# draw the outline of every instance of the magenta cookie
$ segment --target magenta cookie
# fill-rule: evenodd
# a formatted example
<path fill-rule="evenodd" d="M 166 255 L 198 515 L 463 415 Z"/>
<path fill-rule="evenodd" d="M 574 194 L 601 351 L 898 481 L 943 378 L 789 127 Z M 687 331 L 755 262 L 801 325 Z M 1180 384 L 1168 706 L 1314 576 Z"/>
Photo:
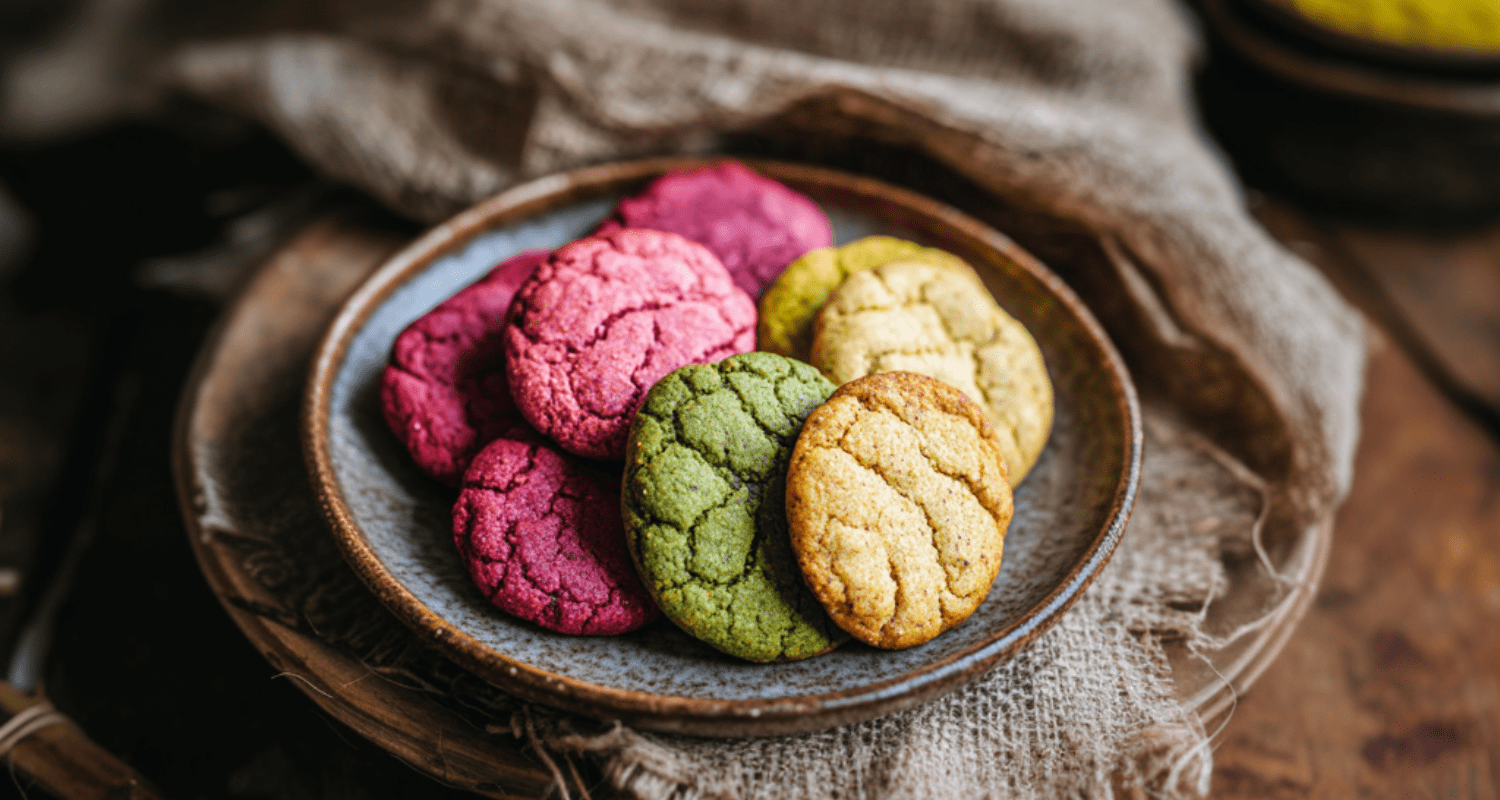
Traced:
<path fill-rule="evenodd" d="M 505 379 L 503 330 L 505 314 L 518 287 L 548 255 L 548 251 L 528 251 L 502 262 L 476 283 L 464 289 L 409 325 L 396 339 L 390 361 L 382 377 L 381 400 L 385 420 L 422 470 L 450 486 L 458 485 L 471 459 L 486 443 L 525 424 L 512 399 Z"/>
<path fill-rule="evenodd" d="M 506 366 L 512 396 L 526 420 L 569 452 L 592 458 L 622 459 L 628 427 L 651 385 L 680 366 L 719 360 L 754 348 L 755 305 L 747 294 L 734 286 L 724 268 L 709 250 L 674 233 L 641 229 L 624 229 L 585 238 L 556 250 L 517 291 L 506 330 Z"/>
<path fill-rule="evenodd" d="M 813 201 L 781 183 L 761 175 L 735 161 L 722 161 L 702 168 L 669 173 L 657 179 L 641 194 L 621 200 L 614 213 L 595 231 L 600 233 L 623 228 L 646 228 L 673 232 L 706 246 L 722 261 L 736 285 L 756 299 L 787 265 L 810 250 L 833 246 L 833 230 L 827 217 Z"/>
<path fill-rule="evenodd" d="M 453 511 L 454 540 L 472 580 L 499 609 L 553 631 L 570 634 L 611 635 L 632 631 L 660 615 L 636 573 L 624 542 L 619 492 L 621 468 L 577 458 L 559 451 L 532 433 L 524 438 L 500 438 L 487 445 L 472 461 Z"/>

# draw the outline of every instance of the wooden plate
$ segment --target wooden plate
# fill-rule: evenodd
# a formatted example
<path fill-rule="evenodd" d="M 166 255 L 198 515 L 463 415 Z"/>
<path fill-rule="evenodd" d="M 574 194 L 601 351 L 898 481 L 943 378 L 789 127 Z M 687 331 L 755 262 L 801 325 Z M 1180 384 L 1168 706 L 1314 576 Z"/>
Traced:
<path fill-rule="evenodd" d="M 499 612 L 472 586 L 452 546 L 449 516 L 454 494 L 419 473 L 381 420 L 377 385 L 395 337 L 407 324 L 511 254 L 528 249 L 557 246 L 589 232 L 619 197 L 665 170 L 701 163 L 679 159 L 616 164 L 543 179 L 498 196 L 439 226 L 388 261 L 345 303 L 315 353 L 304 411 L 304 446 L 316 492 L 340 547 L 357 574 L 395 615 L 460 665 L 522 698 L 650 729 L 725 736 L 782 734 L 841 725 L 905 708 L 963 684 L 1049 627 L 1106 564 L 1125 528 L 1138 480 L 1142 436 L 1136 399 L 1122 361 L 1086 308 L 1052 273 L 1001 234 L 943 205 L 877 181 L 810 167 L 770 163 L 752 165 L 816 199 L 830 215 L 839 242 L 874 233 L 888 233 L 950 250 L 976 266 L 1001 304 L 1036 334 L 1056 389 L 1056 420 L 1051 440 L 1030 477 L 1018 489 L 1004 566 L 988 599 L 969 621 L 926 645 L 894 653 L 852 644 L 819 658 L 787 664 L 755 665 L 722 655 L 663 621 L 624 637 L 570 637 L 552 633 Z"/>

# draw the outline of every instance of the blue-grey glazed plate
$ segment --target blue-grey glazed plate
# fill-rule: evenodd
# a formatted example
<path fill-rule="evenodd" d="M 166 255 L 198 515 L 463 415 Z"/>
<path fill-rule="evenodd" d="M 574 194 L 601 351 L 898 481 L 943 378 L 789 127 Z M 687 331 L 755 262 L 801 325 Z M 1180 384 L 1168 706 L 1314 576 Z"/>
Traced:
<path fill-rule="evenodd" d="M 558 246 L 590 232 L 620 198 L 662 172 L 703 163 L 692 159 L 664 159 L 608 165 L 540 179 L 503 193 L 439 225 L 387 261 L 342 306 L 315 353 L 305 401 L 302 441 L 314 487 L 336 540 L 356 573 L 394 614 L 459 664 L 525 699 L 650 729 L 720 736 L 769 735 L 821 729 L 890 713 L 961 686 L 1047 629 L 1075 601 L 1110 557 L 1126 527 L 1139 476 L 1142 434 L 1137 400 L 1122 361 L 1089 311 L 1056 276 L 1003 235 L 948 206 L 875 180 L 808 166 L 750 161 L 752 167 L 812 197 L 828 212 L 840 243 L 878 232 L 953 251 L 976 267 L 1001 305 L 1034 332 L 1055 388 L 1056 414 L 1050 441 L 1031 473 L 1015 491 L 1016 513 L 1006 538 L 1004 564 L 986 601 L 970 619 L 925 645 L 889 652 L 852 642 L 827 655 L 794 663 L 754 664 L 726 656 L 688 637 L 664 619 L 624 637 L 575 637 L 553 633 L 500 612 L 472 585 L 452 544 L 449 513 L 455 493 L 419 472 L 384 423 L 379 406 L 379 380 L 395 338 L 405 326 L 509 256 L 524 250 Z"/>

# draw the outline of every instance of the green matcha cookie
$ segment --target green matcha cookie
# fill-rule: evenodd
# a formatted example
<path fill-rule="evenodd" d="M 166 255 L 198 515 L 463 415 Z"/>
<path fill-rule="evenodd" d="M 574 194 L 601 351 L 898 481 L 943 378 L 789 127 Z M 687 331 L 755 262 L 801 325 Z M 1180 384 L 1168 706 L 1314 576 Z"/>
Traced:
<path fill-rule="evenodd" d="M 869 236 L 841 246 L 810 251 L 791 263 L 760 299 L 757 344 L 759 350 L 780 354 L 805 361 L 809 359 L 815 318 L 834 290 L 852 274 L 870 269 L 892 261 L 909 260 L 972 271 L 968 264 L 953 254 L 889 236 Z"/>
<path fill-rule="evenodd" d="M 653 385 L 630 427 L 626 448 L 622 503 L 627 544 L 644 583 L 665 614 L 686 632 L 726 653 L 757 662 L 790 661 L 825 653 L 849 637 L 832 622 L 806 587 L 789 541 L 785 508 L 786 466 L 805 418 L 832 394 L 834 387 L 808 364 L 766 353 L 748 353 L 713 364 L 684 366 Z"/>

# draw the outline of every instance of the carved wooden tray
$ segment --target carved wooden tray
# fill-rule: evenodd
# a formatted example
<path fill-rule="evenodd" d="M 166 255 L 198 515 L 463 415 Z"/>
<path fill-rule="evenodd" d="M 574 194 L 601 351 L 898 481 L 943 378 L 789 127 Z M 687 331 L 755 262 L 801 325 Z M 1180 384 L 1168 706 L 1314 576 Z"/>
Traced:
<path fill-rule="evenodd" d="M 435 780 L 494 796 L 541 796 L 553 777 L 508 725 L 515 701 L 432 650 L 384 609 L 340 557 L 313 497 L 297 439 L 302 396 L 312 351 L 344 299 L 404 242 L 351 222 L 329 219 L 313 224 L 274 257 L 249 281 L 204 347 L 180 406 L 173 456 L 180 498 L 199 566 L 234 621 L 271 664 L 289 675 L 320 708 Z M 1203 662 L 1185 652 L 1172 653 L 1177 692 L 1215 730 L 1238 696 L 1272 660 L 1310 601 L 1327 554 L 1328 531 L 1318 529 L 1304 548 L 1292 575 L 1297 587 L 1266 624 Z M 1237 587 L 1231 583 L 1218 607 L 1232 611 Z"/>

